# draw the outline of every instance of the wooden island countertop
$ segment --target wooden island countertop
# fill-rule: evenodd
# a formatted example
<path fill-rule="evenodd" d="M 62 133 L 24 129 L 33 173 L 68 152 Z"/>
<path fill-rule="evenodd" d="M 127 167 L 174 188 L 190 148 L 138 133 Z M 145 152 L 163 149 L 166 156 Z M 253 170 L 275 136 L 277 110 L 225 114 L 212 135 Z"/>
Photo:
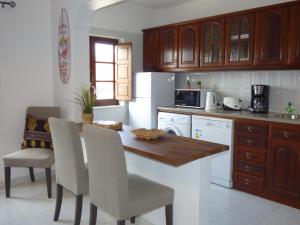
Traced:
<path fill-rule="evenodd" d="M 133 128 L 124 125 L 122 131 L 119 131 L 122 140 L 123 146 L 125 150 L 160 162 L 166 164 L 176 167 L 186 164 L 192 161 L 222 152 L 228 150 L 229 146 L 208 142 L 193 139 L 166 134 L 156 140 L 145 140 L 137 139 L 134 134 L 130 133 Z"/>

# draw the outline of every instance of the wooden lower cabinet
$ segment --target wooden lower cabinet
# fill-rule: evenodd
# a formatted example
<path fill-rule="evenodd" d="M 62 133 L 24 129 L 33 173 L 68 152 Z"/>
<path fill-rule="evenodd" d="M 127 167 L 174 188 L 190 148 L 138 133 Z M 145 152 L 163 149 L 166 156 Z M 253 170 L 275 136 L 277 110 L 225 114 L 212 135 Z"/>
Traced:
<path fill-rule="evenodd" d="M 269 185 L 269 189 L 272 193 L 283 196 L 299 198 L 300 196 L 299 180 L 300 176 L 300 143 L 293 143 L 279 140 L 272 140 L 270 150 L 270 157 L 269 161 L 270 163 L 269 171 L 270 169 Z"/>
<path fill-rule="evenodd" d="M 234 188 L 259 196 L 298 208 L 300 208 L 300 125 L 291 125 L 279 123 L 242 120 L 239 119 L 235 124 L 234 160 L 233 173 L 233 184 Z M 249 130 L 247 127 L 255 127 L 256 135 L 249 135 Z M 242 141 L 240 137 L 249 138 Z M 265 132 L 257 132 L 262 130 Z M 247 144 L 251 142 L 251 146 Z M 259 144 L 256 143 L 265 143 Z"/>

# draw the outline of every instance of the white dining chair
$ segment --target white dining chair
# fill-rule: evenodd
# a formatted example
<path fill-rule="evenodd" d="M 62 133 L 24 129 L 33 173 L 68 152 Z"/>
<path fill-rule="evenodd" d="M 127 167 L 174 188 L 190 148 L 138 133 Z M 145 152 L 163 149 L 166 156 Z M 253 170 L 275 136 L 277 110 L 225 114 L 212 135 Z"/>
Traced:
<path fill-rule="evenodd" d="M 79 225 L 81 219 L 82 207 L 83 195 L 88 194 L 88 171 L 86 166 L 84 162 L 83 152 L 78 125 L 76 123 L 62 119 L 54 118 L 50 118 L 49 122 L 54 148 L 56 175 L 57 192 L 56 199 L 56 204 L 54 216 L 54 221 L 58 221 L 60 213 L 62 201 L 63 193 L 63 188 L 68 190 L 75 194 L 76 198 L 76 203 L 74 225 Z"/>
<path fill-rule="evenodd" d="M 130 218 L 133 223 L 136 216 L 141 215 L 158 208 L 165 207 L 166 215 L 166 225 L 172 225 L 173 221 L 173 205 L 174 191 L 170 188 L 133 174 L 127 174 L 125 155 L 119 134 L 116 131 L 87 125 L 83 127 L 83 131 L 86 147 L 89 172 L 90 217 L 90 225 L 95 225 L 97 216 L 97 207 L 105 211 L 117 219 L 117 225 L 125 225 L 125 220 Z"/>

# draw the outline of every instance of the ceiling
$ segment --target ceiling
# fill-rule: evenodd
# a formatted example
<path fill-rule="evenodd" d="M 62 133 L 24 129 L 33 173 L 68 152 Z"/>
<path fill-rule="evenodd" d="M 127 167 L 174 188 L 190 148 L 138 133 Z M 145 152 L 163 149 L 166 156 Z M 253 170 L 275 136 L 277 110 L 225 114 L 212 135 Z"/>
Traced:
<path fill-rule="evenodd" d="M 128 2 L 142 6 L 154 9 L 161 9 L 170 7 L 184 3 L 194 1 L 196 0 L 126 0 L 124 1 Z"/>

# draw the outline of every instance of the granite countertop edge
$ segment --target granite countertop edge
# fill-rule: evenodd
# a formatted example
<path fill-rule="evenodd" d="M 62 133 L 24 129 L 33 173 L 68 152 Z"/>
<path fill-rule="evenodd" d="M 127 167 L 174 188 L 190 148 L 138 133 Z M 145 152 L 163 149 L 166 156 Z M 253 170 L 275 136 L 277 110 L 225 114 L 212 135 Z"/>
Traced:
<path fill-rule="evenodd" d="M 290 119 L 280 118 L 281 113 L 272 112 L 266 113 L 253 113 L 246 111 L 242 111 L 224 110 L 220 109 L 207 111 L 203 109 L 188 108 L 171 106 L 166 106 L 162 107 L 157 107 L 158 111 L 164 111 L 192 115 L 207 116 L 211 116 L 223 118 L 234 119 L 243 119 L 256 120 L 270 122 L 284 123 L 289 124 L 296 125 L 300 125 L 300 118 L 296 119 Z"/>

